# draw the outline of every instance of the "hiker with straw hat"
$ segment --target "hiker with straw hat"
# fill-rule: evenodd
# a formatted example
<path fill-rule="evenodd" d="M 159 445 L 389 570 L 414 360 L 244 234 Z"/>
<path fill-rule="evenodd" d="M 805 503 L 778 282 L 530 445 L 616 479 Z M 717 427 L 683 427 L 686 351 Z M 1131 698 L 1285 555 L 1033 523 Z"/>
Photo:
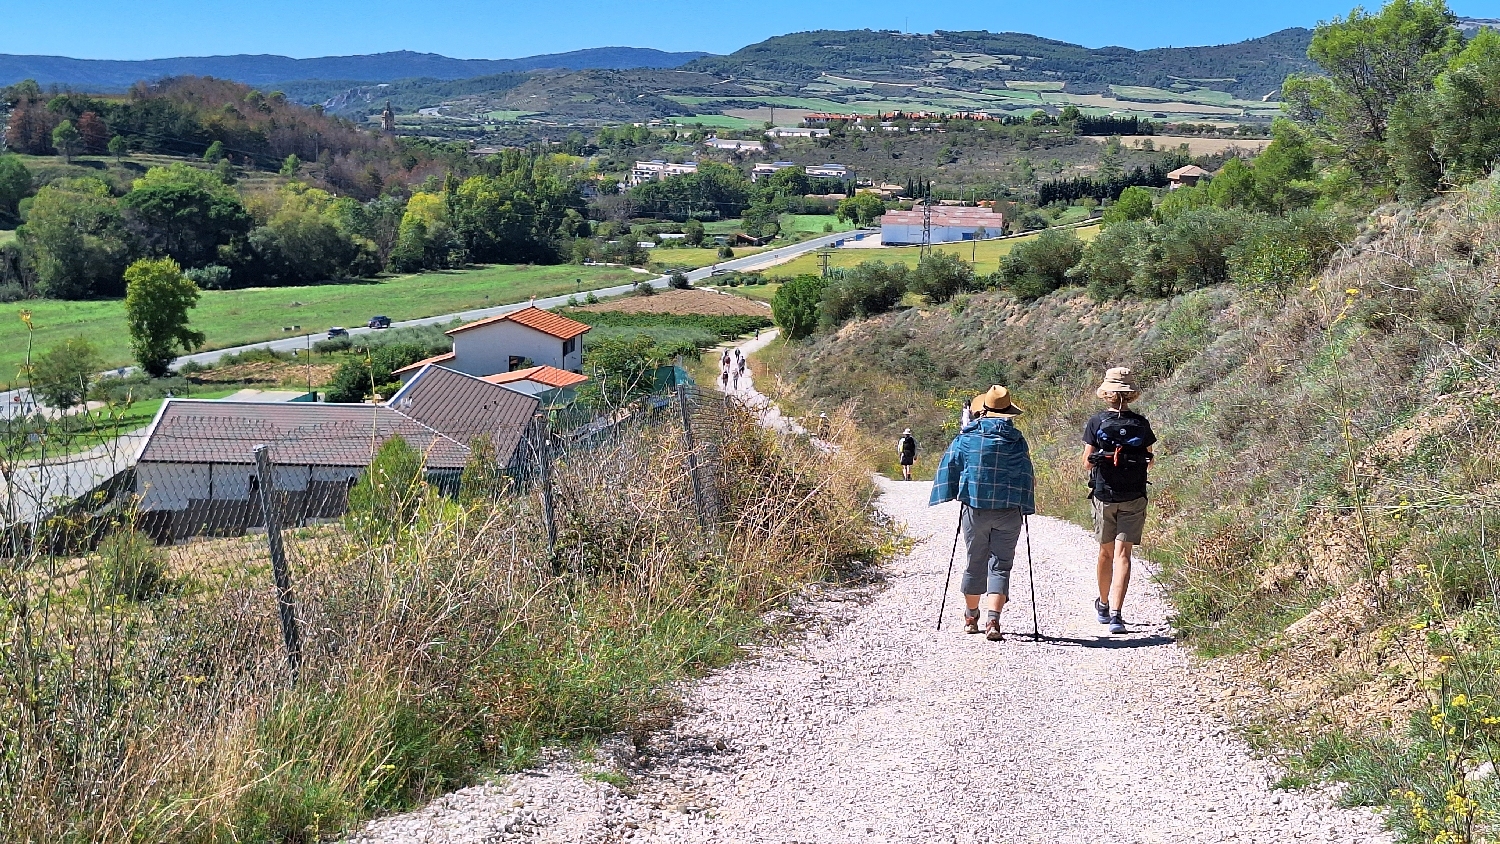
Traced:
<path fill-rule="evenodd" d="M 971 424 L 963 428 L 944 453 L 935 475 L 929 505 L 955 500 L 961 503 L 960 527 L 965 539 L 967 564 L 960 586 L 965 599 L 965 633 L 979 633 L 981 605 L 985 613 L 985 637 L 991 641 L 1003 640 L 998 621 L 1009 596 L 1010 576 L 1024 517 L 1035 513 L 1035 474 L 1026 440 L 1013 421 L 1024 412 L 1006 387 L 996 385 L 970 402 Z"/>
<path fill-rule="evenodd" d="M 1130 579 L 1133 547 L 1141 543 L 1147 508 L 1147 472 L 1154 458 L 1152 447 L 1157 440 L 1146 417 L 1129 409 L 1129 404 L 1141 396 L 1131 369 L 1124 367 L 1109 368 L 1095 394 L 1108 403 L 1108 408 L 1090 418 L 1083 428 L 1083 464 L 1089 475 L 1093 517 L 1099 548 L 1097 563 L 1098 598 L 1094 602 L 1097 620 L 1115 634 L 1128 633 L 1122 610 Z"/>
<path fill-rule="evenodd" d="M 904 481 L 912 481 L 911 468 L 914 463 L 917 451 L 917 443 L 910 428 L 906 428 L 898 440 L 898 455 Z"/>

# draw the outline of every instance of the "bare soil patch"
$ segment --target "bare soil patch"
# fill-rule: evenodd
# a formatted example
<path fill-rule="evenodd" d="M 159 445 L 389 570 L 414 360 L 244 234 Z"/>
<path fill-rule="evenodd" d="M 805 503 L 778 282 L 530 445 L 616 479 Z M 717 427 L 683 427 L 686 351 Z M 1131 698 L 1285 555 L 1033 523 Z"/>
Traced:
<path fill-rule="evenodd" d="M 765 305 L 737 296 L 702 289 L 682 290 L 673 289 L 659 292 L 651 296 L 623 296 L 580 308 L 581 310 L 598 312 L 611 311 L 630 313 L 689 314 L 735 316 L 768 316 L 768 310 Z"/>

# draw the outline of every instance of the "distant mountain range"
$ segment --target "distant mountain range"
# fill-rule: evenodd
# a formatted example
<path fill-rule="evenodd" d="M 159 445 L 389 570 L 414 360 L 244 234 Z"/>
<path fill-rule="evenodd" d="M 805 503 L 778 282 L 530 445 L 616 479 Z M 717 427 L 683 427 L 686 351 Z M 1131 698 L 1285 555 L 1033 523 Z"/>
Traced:
<path fill-rule="evenodd" d="M 137 81 L 184 75 L 211 76 L 261 87 L 297 80 L 355 80 L 375 83 L 414 78 L 449 80 L 544 69 L 597 69 L 672 68 L 712 54 L 701 52 L 667 52 L 654 49 L 627 47 L 603 47 L 512 59 L 456 59 L 435 54 L 404 51 L 365 55 L 300 59 L 271 55 L 243 55 L 171 58 L 133 61 L 79 59 L 63 57 L 0 54 L 0 86 L 32 78 L 43 86 L 55 84 L 93 91 L 122 90 Z"/>

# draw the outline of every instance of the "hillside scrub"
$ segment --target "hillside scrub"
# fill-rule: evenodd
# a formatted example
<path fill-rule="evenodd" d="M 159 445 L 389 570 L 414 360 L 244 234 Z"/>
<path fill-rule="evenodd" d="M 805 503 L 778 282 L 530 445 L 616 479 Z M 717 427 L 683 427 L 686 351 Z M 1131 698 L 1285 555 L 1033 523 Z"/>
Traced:
<path fill-rule="evenodd" d="M 1489 383 L 1500 362 L 1494 339 L 1500 315 L 1500 179 L 1491 179 L 1448 201 L 1422 210 L 1382 207 L 1315 281 L 1267 294 L 1253 286 L 1217 285 L 1164 298 L 1091 299 L 1078 289 L 1062 289 L 1030 302 L 995 293 L 973 294 L 945 308 L 909 309 L 854 323 L 773 359 L 798 408 L 810 411 L 852 403 L 873 443 L 882 444 L 908 425 L 925 445 L 917 470 L 928 473 L 955 428 L 960 404 L 992 382 L 1011 386 L 1029 411 L 1020 421 L 1039 461 L 1041 511 L 1087 522 L 1086 486 L 1077 466 L 1081 423 L 1098 408 L 1091 391 L 1106 366 L 1131 365 L 1147 385 L 1141 406 L 1161 435 L 1145 554 L 1158 564 L 1177 610 L 1174 625 L 1183 639 L 1207 656 L 1222 656 L 1257 704 L 1246 711 L 1252 735 L 1288 760 L 1296 777 L 1331 776 L 1351 782 L 1350 800 L 1392 806 L 1391 822 L 1417 841 L 1478 841 L 1475 824 L 1500 809 L 1489 783 L 1464 778 L 1500 748 L 1494 666 L 1499 660 L 1495 488 L 1500 471 L 1490 439 L 1500 414 L 1500 397 Z"/>
<path fill-rule="evenodd" d="M 558 523 L 557 550 L 549 554 L 536 490 L 517 490 L 493 466 L 471 465 L 456 499 L 411 478 L 410 454 L 382 453 L 387 483 L 363 488 L 348 530 L 336 523 L 286 532 L 303 632 L 301 674 L 289 683 L 262 537 L 221 538 L 156 549 L 126 530 L 95 553 L 55 557 L 39 549 L 0 572 L 0 615 L 6 650 L 0 669 L 0 826 L 8 842 L 318 842 L 348 831 L 368 815 L 406 809 L 497 769 L 524 767 L 544 743 L 586 744 L 606 732 L 649 730 L 669 713 L 672 683 L 735 658 L 739 647 L 765 628 L 765 615 L 810 581 L 834 576 L 881 554 L 892 534 L 873 519 L 874 486 L 858 468 L 856 447 L 830 454 L 759 428 L 748 413 L 718 409 L 713 436 L 718 519 L 703 533 L 695 516 L 678 425 L 650 425 L 556 462 L 552 476 Z M 125 555 L 136 573 L 149 556 L 152 581 L 118 585 Z"/>

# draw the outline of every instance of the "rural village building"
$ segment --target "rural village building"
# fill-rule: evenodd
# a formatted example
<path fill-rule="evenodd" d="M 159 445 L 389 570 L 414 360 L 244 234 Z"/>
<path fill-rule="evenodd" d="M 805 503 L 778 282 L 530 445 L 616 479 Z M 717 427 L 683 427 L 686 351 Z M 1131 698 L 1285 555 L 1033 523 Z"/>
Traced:
<path fill-rule="evenodd" d="M 844 165 L 832 163 L 817 165 L 808 165 L 805 169 L 806 175 L 813 178 L 848 179 L 854 174 Z"/>
<path fill-rule="evenodd" d="M 439 367 L 428 367 L 418 374 L 386 405 L 166 399 L 135 458 L 134 483 L 143 529 L 159 541 L 170 542 L 198 535 L 237 535 L 264 524 L 254 452 L 259 445 L 269 445 L 274 491 L 285 526 L 341 516 L 346 511 L 348 492 L 384 442 L 397 434 L 422 455 L 428 479 L 442 486 L 453 486 L 472 453 L 471 442 L 487 437 L 498 460 L 508 466 L 517 459 L 518 446 L 538 410 L 537 398 Z"/>
<path fill-rule="evenodd" d="M 710 137 L 703 142 L 705 146 L 723 151 L 740 152 L 753 152 L 757 153 L 766 151 L 764 142 L 756 140 L 722 139 L 715 137 Z"/>
<path fill-rule="evenodd" d="M 589 325 L 531 306 L 519 310 L 469 323 L 445 332 L 453 339 L 453 351 L 417 362 L 394 372 L 405 382 L 425 365 L 433 364 L 478 377 L 484 377 L 539 365 L 544 365 L 575 373 L 581 372 L 581 336 L 589 330 Z"/>
<path fill-rule="evenodd" d="M 751 172 L 751 182 L 757 181 L 761 178 L 769 176 L 784 169 L 793 168 L 797 166 L 794 162 L 786 161 L 778 161 L 769 163 L 762 163 L 754 165 Z"/>
<path fill-rule="evenodd" d="M 627 178 L 628 186 L 633 187 L 652 181 L 658 181 L 672 176 L 697 173 L 697 162 L 671 163 L 661 160 L 635 161 L 631 171 Z"/>
<path fill-rule="evenodd" d="M 825 128 L 805 127 L 776 127 L 765 131 L 766 136 L 774 138 L 793 137 L 802 137 L 811 138 L 826 137 L 830 136 L 830 130 Z"/>
<path fill-rule="evenodd" d="M 1004 215 L 989 208 L 932 206 L 930 212 L 930 243 L 947 243 L 999 237 L 1004 234 Z M 924 210 L 919 208 L 909 211 L 889 211 L 879 218 L 882 245 L 919 244 L 923 243 Z"/>
<path fill-rule="evenodd" d="M 1172 171 L 1167 174 L 1167 178 L 1169 185 L 1169 190 L 1175 190 L 1182 187 L 1189 187 L 1194 186 L 1202 179 L 1210 176 L 1209 172 L 1195 165 L 1188 165 Z"/>

